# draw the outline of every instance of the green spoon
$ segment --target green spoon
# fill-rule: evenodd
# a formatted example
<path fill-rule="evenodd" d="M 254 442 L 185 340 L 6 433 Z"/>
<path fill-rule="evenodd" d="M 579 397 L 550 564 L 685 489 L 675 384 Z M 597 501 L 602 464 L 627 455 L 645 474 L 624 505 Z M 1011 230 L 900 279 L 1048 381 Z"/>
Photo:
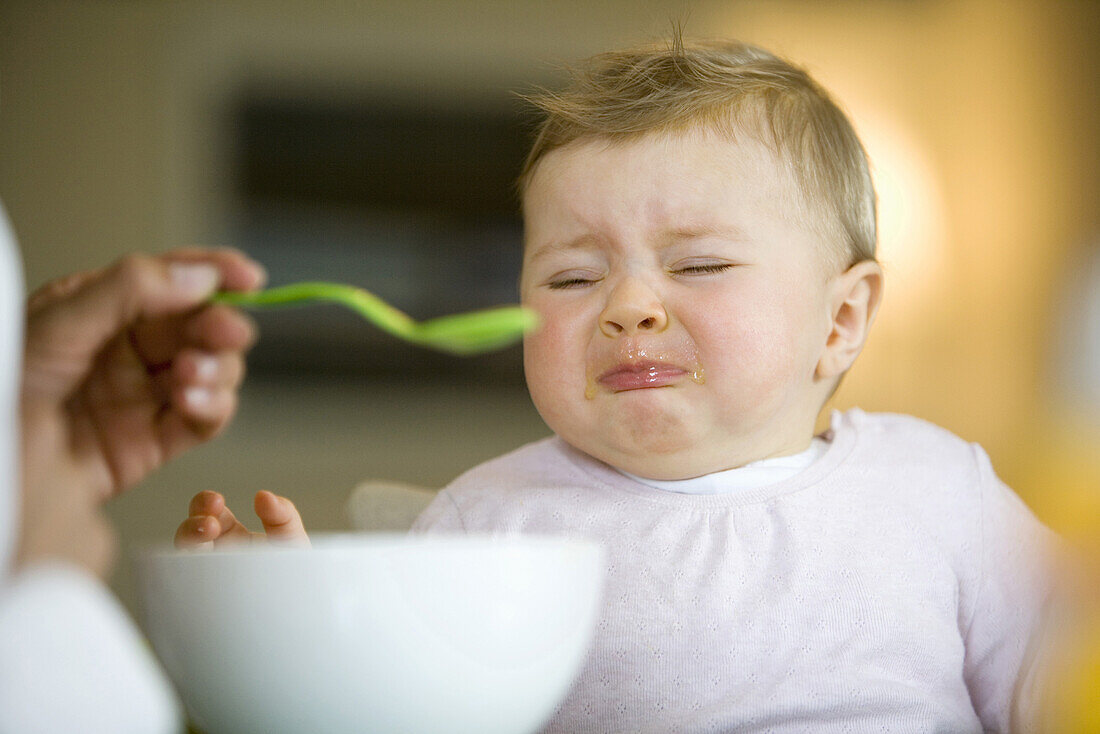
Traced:
<path fill-rule="evenodd" d="M 446 316 L 418 322 L 366 290 L 346 285 L 322 282 L 304 282 L 253 292 L 219 292 L 212 297 L 213 302 L 246 307 L 273 307 L 328 302 L 339 303 L 357 312 L 383 330 L 410 343 L 459 355 L 470 355 L 500 349 L 518 340 L 523 334 L 536 326 L 537 319 L 533 311 L 519 306 L 506 306 Z"/>

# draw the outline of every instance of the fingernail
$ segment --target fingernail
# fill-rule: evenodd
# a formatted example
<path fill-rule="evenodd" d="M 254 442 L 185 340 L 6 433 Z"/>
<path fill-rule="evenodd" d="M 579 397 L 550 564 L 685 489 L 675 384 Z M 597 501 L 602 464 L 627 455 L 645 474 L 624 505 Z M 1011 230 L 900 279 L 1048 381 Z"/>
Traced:
<path fill-rule="evenodd" d="M 217 286 L 221 277 L 219 271 L 215 266 L 205 263 L 172 263 L 169 267 L 170 278 L 173 285 L 189 294 L 200 295 L 211 293 Z"/>
<path fill-rule="evenodd" d="M 257 273 L 257 287 L 261 287 L 268 281 L 268 274 L 266 268 L 261 264 L 257 262 L 252 262 Z"/>
<path fill-rule="evenodd" d="M 218 375 L 218 362 L 216 358 L 211 356 L 204 356 L 198 358 L 196 362 L 196 373 L 198 378 L 205 381 L 213 380 Z"/>
<path fill-rule="evenodd" d="M 210 403 L 212 398 L 211 393 L 208 389 L 200 387 L 190 387 L 184 390 L 184 401 L 191 407 L 195 409 L 205 409 Z"/>

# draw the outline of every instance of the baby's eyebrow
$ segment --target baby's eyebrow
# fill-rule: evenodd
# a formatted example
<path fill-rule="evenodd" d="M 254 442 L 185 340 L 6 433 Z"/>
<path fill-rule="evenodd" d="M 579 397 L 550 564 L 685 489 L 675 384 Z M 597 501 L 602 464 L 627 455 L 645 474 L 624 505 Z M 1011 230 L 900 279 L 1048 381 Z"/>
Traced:
<path fill-rule="evenodd" d="M 530 262 L 534 262 L 547 255 L 554 253 L 577 250 L 590 249 L 596 246 L 599 238 L 592 234 L 586 233 L 573 238 L 564 242 L 551 242 L 537 247 L 533 252 L 530 258 Z"/>
<path fill-rule="evenodd" d="M 748 238 L 743 230 L 735 226 L 726 224 L 727 225 L 693 225 L 670 228 L 663 233 L 665 242 L 672 243 L 682 240 L 687 240 L 705 237 L 714 237 L 736 241 L 746 241 Z"/>
<path fill-rule="evenodd" d="M 660 232 L 658 246 L 666 247 L 681 241 L 709 237 L 715 237 L 726 240 L 743 242 L 749 240 L 744 231 L 733 225 L 726 224 L 722 225 L 699 225 L 679 226 L 666 229 Z M 553 241 L 539 246 L 532 251 L 529 262 L 533 263 L 550 254 L 597 248 L 600 242 L 600 237 L 591 233 L 585 233 L 564 242 Z"/>

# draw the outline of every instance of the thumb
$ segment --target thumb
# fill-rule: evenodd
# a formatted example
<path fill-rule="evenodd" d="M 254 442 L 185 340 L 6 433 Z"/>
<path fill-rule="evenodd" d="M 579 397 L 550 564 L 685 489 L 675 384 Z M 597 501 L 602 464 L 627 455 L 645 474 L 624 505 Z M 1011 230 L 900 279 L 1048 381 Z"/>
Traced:
<path fill-rule="evenodd" d="M 48 386 L 63 395 L 74 389 L 85 376 L 98 354 L 110 340 L 140 319 L 185 311 L 198 305 L 214 293 L 222 279 L 222 272 L 213 263 L 169 261 L 143 255 L 131 255 L 119 261 L 109 268 L 62 280 L 48 286 L 31 298 L 34 306 L 29 315 L 26 345 L 27 375 L 46 376 L 56 382 Z"/>
<path fill-rule="evenodd" d="M 268 539 L 289 544 L 310 546 L 310 544 L 300 516 L 293 503 L 289 500 L 267 491 L 261 491 L 256 494 L 254 501 L 254 510 L 261 521 Z"/>

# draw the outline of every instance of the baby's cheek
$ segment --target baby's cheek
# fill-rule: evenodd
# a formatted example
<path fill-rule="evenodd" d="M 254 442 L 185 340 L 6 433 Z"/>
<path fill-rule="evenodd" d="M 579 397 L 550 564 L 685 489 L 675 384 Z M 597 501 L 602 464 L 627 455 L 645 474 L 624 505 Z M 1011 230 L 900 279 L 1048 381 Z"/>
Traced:
<path fill-rule="evenodd" d="M 525 364 L 529 370 L 537 371 L 551 365 L 560 365 L 569 358 L 569 342 L 567 326 L 560 320 L 539 312 L 539 326 L 534 333 L 527 335 L 523 340 Z"/>
<path fill-rule="evenodd" d="M 703 364 L 708 380 L 731 393 L 729 397 L 741 405 L 763 401 L 769 402 L 791 388 L 801 370 L 798 352 L 785 333 L 787 325 L 746 319 L 737 323 L 729 324 L 712 338 L 715 348 L 704 353 Z"/>
<path fill-rule="evenodd" d="M 571 391 L 570 381 L 575 381 L 578 370 L 583 377 L 583 364 L 577 364 L 577 349 L 565 329 L 551 321 L 543 320 L 542 325 L 537 331 L 524 339 L 524 364 L 526 381 L 533 400 L 544 417 L 569 399 Z M 578 390 L 584 391 L 582 385 Z"/>

